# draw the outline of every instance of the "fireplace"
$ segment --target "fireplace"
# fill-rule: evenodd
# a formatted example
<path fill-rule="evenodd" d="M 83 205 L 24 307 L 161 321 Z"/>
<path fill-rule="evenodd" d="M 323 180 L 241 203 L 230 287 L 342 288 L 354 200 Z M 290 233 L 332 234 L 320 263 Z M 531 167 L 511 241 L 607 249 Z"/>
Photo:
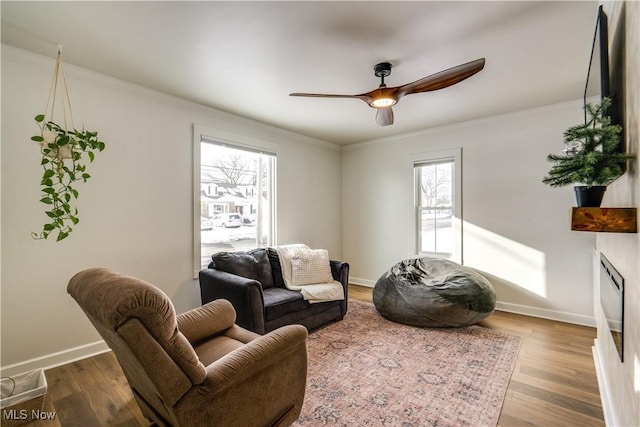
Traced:
<path fill-rule="evenodd" d="M 600 257 L 600 302 L 610 331 L 621 361 L 623 361 L 623 353 L 624 335 L 623 331 L 624 315 L 624 279 L 605 256 L 601 252 Z"/>

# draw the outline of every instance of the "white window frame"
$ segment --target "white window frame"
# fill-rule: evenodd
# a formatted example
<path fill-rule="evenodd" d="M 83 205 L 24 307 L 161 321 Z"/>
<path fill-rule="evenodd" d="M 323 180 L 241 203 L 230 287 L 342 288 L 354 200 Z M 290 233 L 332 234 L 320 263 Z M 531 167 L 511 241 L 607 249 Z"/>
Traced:
<path fill-rule="evenodd" d="M 271 207 L 272 229 L 270 245 L 277 245 L 277 145 L 264 141 L 200 125 L 194 124 L 193 129 L 192 156 L 193 160 L 192 194 L 193 251 L 193 278 L 197 279 L 202 268 L 201 263 L 201 236 L 200 217 L 201 203 L 200 199 L 201 185 L 201 175 L 200 171 L 201 159 L 200 153 L 202 141 L 208 142 L 271 155 L 275 157 L 274 171 L 271 184 L 272 192 L 271 196 L 273 201 Z"/>
<path fill-rule="evenodd" d="M 411 170 L 411 185 L 413 205 L 411 211 L 411 223 L 413 224 L 410 242 L 410 253 L 417 257 L 424 256 L 436 257 L 449 259 L 462 264 L 463 260 L 463 249 L 462 226 L 463 222 L 462 209 L 462 148 L 456 146 L 456 148 L 411 154 L 410 158 Z M 420 219 L 419 215 L 420 189 L 415 170 L 416 166 L 430 163 L 443 162 L 445 161 L 453 161 L 453 202 L 452 223 L 454 235 L 454 239 L 452 251 L 451 255 L 446 255 L 439 253 L 420 251 Z"/>

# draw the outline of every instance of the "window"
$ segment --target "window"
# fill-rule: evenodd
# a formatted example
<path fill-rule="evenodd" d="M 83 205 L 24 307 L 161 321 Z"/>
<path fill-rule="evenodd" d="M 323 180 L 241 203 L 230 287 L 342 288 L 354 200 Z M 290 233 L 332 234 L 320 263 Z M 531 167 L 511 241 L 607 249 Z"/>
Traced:
<path fill-rule="evenodd" d="M 460 191 L 460 149 L 431 153 L 423 153 L 414 160 L 416 241 L 416 251 L 419 255 L 449 258 L 461 262 Z"/>
<path fill-rule="evenodd" d="M 196 253 L 194 264 L 194 276 L 209 264 L 212 254 L 223 251 L 245 250 L 273 245 L 275 241 L 275 170 L 276 157 L 275 153 L 253 147 L 219 142 L 212 138 L 201 136 L 194 147 L 194 157 L 197 171 L 194 175 L 194 196 L 195 223 L 199 223 L 199 229 L 194 230 L 194 249 Z"/>

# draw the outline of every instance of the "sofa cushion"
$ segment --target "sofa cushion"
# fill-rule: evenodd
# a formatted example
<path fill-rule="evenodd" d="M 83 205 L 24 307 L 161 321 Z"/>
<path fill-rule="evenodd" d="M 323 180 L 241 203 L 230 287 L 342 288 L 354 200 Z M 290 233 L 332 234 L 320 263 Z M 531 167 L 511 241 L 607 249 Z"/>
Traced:
<path fill-rule="evenodd" d="M 269 262 L 268 252 L 266 248 L 259 248 L 248 251 L 256 260 L 256 276 L 257 280 L 261 282 L 263 288 L 270 288 L 274 286 L 273 278 L 270 261 Z"/>
<path fill-rule="evenodd" d="M 295 254 L 291 259 L 291 284 L 294 286 L 301 286 L 313 284 L 331 283 L 334 280 L 332 276 L 328 251 L 323 249 L 310 250 L 310 249 Z"/>
<path fill-rule="evenodd" d="M 274 287 L 285 288 L 283 277 L 282 270 L 278 253 L 276 249 L 271 246 L 268 250 L 268 256 L 271 266 L 273 280 Z"/>
<path fill-rule="evenodd" d="M 277 287 L 272 287 L 264 291 L 265 320 L 270 321 L 288 313 L 303 310 L 309 307 L 309 303 L 303 299 L 302 294 L 299 292 Z"/>
<path fill-rule="evenodd" d="M 233 252 L 220 252 L 212 255 L 212 260 L 213 268 L 232 274 L 259 281 L 264 289 L 273 288 L 273 277 L 271 271 L 271 267 L 266 249 L 259 248 L 245 252 L 241 251 Z"/>
<path fill-rule="evenodd" d="M 284 283 L 285 287 L 289 288 L 292 286 L 291 275 L 292 269 L 291 262 L 291 258 L 297 254 L 301 252 L 310 250 L 309 246 L 302 244 L 289 244 L 287 245 L 282 245 L 274 247 L 277 253 L 280 260 L 280 265 Z"/>

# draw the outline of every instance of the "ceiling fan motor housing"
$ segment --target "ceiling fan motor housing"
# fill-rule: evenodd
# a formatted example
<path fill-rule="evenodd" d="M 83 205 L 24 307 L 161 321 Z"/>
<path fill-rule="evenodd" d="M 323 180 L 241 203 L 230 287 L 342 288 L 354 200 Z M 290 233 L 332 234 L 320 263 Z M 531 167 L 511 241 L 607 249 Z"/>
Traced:
<path fill-rule="evenodd" d="M 391 73 L 392 64 L 387 62 L 382 62 L 384 63 L 379 63 L 374 66 L 374 72 L 376 77 L 380 77 L 383 78 L 389 76 Z"/>

